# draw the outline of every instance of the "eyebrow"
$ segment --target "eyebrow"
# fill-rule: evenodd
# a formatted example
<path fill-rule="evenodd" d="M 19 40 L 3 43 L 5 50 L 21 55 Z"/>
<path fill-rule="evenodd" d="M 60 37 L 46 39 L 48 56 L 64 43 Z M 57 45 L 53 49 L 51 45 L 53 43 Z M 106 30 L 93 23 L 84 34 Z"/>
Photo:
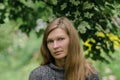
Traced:
<path fill-rule="evenodd" d="M 63 35 L 59 35 L 55 38 L 64 37 L 66 36 Z M 52 40 L 52 38 L 47 38 L 47 40 Z"/>

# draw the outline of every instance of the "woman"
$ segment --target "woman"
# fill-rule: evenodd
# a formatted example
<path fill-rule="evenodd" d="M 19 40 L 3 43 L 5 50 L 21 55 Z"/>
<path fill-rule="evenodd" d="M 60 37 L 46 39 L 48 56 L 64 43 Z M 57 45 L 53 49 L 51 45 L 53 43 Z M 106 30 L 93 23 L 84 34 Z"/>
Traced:
<path fill-rule="evenodd" d="M 73 25 L 72 22 L 65 17 L 62 17 L 58 18 L 49 23 L 44 33 L 43 42 L 41 48 L 41 52 L 43 59 L 42 65 L 41 66 L 37 68 L 32 71 L 29 77 L 29 80 L 99 80 L 98 74 L 97 73 L 93 66 L 85 59 L 83 53 L 81 49 L 79 37 L 76 30 Z"/>

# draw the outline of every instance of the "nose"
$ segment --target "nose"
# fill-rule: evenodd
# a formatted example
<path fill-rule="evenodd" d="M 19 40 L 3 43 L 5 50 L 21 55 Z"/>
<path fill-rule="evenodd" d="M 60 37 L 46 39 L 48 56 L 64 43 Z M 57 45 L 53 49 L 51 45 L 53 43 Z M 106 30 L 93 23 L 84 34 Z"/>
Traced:
<path fill-rule="evenodd" d="M 57 41 L 54 41 L 53 48 L 55 49 L 59 47 L 59 45 Z"/>

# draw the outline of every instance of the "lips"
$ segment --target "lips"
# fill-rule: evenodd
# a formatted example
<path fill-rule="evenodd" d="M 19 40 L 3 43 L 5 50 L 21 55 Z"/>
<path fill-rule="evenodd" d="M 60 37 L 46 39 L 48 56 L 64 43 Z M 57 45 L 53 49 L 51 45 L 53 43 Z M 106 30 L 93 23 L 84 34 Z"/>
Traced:
<path fill-rule="evenodd" d="M 61 54 L 62 51 L 55 51 L 54 53 L 57 55 Z"/>

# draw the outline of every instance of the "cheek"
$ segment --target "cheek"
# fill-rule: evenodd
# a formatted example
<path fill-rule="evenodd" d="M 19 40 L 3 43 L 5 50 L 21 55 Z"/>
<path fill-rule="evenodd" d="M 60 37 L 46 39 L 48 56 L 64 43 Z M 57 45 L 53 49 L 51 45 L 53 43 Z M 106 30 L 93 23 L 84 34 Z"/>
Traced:
<path fill-rule="evenodd" d="M 51 52 L 52 50 L 53 49 L 49 46 L 51 45 L 47 45 L 48 50 Z"/>

